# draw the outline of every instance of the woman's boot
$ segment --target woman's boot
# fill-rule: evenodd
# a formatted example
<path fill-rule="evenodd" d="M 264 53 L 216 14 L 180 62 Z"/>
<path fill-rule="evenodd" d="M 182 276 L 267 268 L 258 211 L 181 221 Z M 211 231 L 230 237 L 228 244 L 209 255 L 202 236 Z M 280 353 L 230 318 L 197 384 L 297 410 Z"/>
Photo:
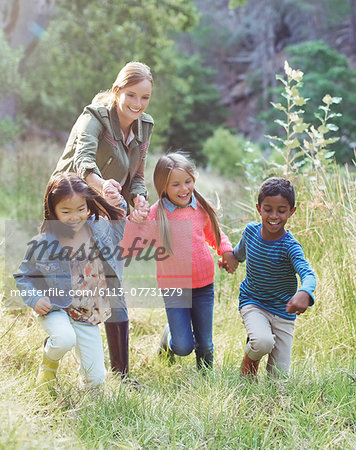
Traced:
<path fill-rule="evenodd" d="M 128 351 L 129 335 L 129 320 L 124 322 L 105 322 L 105 326 L 110 358 L 111 364 L 111 368 L 113 372 L 120 372 L 124 376 L 128 375 L 129 355 Z"/>
<path fill-rule="evenodd" d="M 198 370 L 205 369 L 212 369 L 213 365 L 213 352 L 211 352 L 200 354 L 196 352 L 196 360 L 197 368 Z"/>
<path fill-rule="evenodd" d="M 255 378 L 257 375 L 258 368 L 259 364 L 259 360 L 255 361 L 251 359 L 245 354 L 241 369 L 241 375 L 244 376 L 250 376 Z"/>

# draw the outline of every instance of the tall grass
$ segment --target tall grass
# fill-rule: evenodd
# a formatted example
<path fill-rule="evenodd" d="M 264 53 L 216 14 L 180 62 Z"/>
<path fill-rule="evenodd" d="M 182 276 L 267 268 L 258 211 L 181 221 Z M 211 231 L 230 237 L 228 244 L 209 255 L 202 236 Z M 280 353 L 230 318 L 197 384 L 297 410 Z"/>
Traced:
<path fill-rule="evenodd" d="M 55 167 L 63 148 L 60 146 L 49 141 L 39 140 L 33 140 L 26 142 L 19 142 L 11 152 L 1 149 L 0 152 L 0 165 L 1 169 L 0 190 L 1 195 L 0 210 L 0 218 L 7 219 L 19 219 L 26 220 L 39 219 L 43 217 L 42 202 L 45 188 L 49 178 Z"/>
<path fill-rule="evenodd" d="M 327 343 L 319 343 L 320 350 L 326 359 L 334 358 L 340 362 L 348 360 L 353 355 L 355 347 L 355 333 L 356 317 L 355 313 L 356 271 L 356 216 L 355 212 L 356 196 L 356 180 L 355 173 L 350 173 L 347 168 L 341 168 L 335 165 L 332 171 L 327 173 L 323 172 L 314 178 L 300 178 L 298 185 L 300 192 L 300 211 L 294 223 L 295 233 L 303 243 L 305 251 L 311 260 L 318 277 L 317 299 L 313 330 L 317 330 L 320 326 L 317 321 L 318 315 L 324 323 L 323 330 Z"/>
<path fill-rule="evenodd" d="M 320 178 L 296 177 L 297 211 L 287 226 L 300 242 L 317 276 L 316 304 L 297 319 L 293 352 L 291 377 L 274 381 L 268 378 L 262 360 L 258 383 L 240 379 L 239 373 L 246 337 L 237 308 L 238 287 L 244 276 L 244 265 L 232 277 L 218 270 L 216 278 L 216 299 L 214 321 L 215 364 L 213 370 L 203 375 L 196 372 L 194 355 L 178 359 L 174 364 L 157 356 L 156 351 L 165 321 L 165 310 L 138 308 L 130 310 L 130 382 L 124 382 L 110 373 L 102 391 L 80 391 L 77 364 L 72 354 L 66 355 L 60 366 L 57 395 L 45 402 L 36 391 L 34 383 L 40 360 L 44 335 L 30 310 L 0 310 L 0 448 L 12 449 L 49 448 L 99 449 L 106 448 L 199 448 L 206 449 L 225 448 L 352 449 L 356 447 L 355 394 L 356 385 L 355 348 L 355 174 L 335 166 L 332 172 Z M 35 143 L 19 148 L 10 158 L 5 152 L 1 153 L 2 166 L 0 195 L 7 200 L 2 205 L 2 217 L 25 218 L 42 217 L 42 193 L 61 149 L 53 147 L 41 161 L 42 148 L 52 148 L 46 144 Z M 237 195 L 233 187 L 224 195 L 225 181 L 214 179 L 214 186 L 222 186 L 220 194 L 226 231 L 235 244 L 247 222 L 258 218 L 254 211 L 255 195 L 245 198 L 240 187 Z M 210 193 L 212 176 L 202 173 L 197 185 L 203 192 Z M 109 367 L 107 345 L 103 333 L 106 362 Z M 153 164 L 150 160 L 147 178 L 149 179 Z"/>

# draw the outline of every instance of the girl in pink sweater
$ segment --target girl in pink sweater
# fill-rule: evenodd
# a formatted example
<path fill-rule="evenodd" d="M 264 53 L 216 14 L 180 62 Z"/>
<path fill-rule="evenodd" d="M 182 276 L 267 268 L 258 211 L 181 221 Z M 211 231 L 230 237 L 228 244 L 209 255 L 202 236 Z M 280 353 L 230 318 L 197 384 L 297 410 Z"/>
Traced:
<path fill-rule="evenodd" d="M 159 353 L 168 352 L 169 356 L 177 355 L 184 356 L 195 350 L 198 369 L 213 366 L 213 349 L 212 334 L 214 295 L 214 261 L 209 249 L 210 245 L 222 258 L 222 263 L 231 274 L 235 271 L 237 264 L 232 252 L 232 247 L 227 237 L 220 229 L 216 213 L 212 207 L 195 188 L 195 173 L 193 163 L 180 153 L 171 153 L 159 158 L 154 173 L 154 184 L 160 199 L 152 206 L 145 225 L 132 223 L 141 221 L 140 213 L 134 211 L 130 216 L 125 235 L 133 236 L 132 229 L 136 227 L 136 244 L 142 237 L 159 238 L 165 252 L 156 257 L 158 287 L 165 291 L 164 300 L 168 322 L 161 337 Z"/>

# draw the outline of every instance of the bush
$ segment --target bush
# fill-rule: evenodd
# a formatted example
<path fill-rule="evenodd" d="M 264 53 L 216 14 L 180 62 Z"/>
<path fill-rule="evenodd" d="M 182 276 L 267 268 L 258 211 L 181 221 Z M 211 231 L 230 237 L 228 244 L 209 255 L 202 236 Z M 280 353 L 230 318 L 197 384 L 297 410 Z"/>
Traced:
<path fill-rule="evenodd" d="M 261 165 L 262 157 L 260 149 L 254 144 L 247 140 L 241 135 L 235 135 L 228 129 L 220 127 L 216 129 L 212 137 L 208 138 L 204 144 L 203 148 L 203 152 L 206 157 L 211 168 L 216 170 L 223 175 L 233 178 L 244 176 L 248 176 L 252 167 L 258 168 Z"/>

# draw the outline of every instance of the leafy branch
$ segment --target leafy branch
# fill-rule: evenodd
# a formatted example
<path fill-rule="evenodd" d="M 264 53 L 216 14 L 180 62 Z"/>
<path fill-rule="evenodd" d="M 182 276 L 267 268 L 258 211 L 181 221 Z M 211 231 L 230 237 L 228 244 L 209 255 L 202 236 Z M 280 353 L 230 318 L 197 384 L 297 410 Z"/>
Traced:
<path fill-rule="evenodd" d="M 324 96 L 322 100 L 323 104 L 318 107 L 320 111 L 314 114 L 320 125 L 316 127 L 312 124 L 303 122 L 304 108 L 309 99 L 302 96 L 300 90 L 303 85 L 303 72 L 299 70 L 295 70 L 290 67 L 287 61 L 285 61 L 284 68 L 287 80 L 278 74 L 275 78 L 284 84 L 284 90 L 281 95 L 286 99 L 286 104 L 278 103 L 271 103 L 274 108 L 284 113 L 284 120 L 278 119 L 274 121 L 283 128 L 285 133 L 284 137 L 273 136 L 267 135 L 266 137 L 278 143 L 271 142 L 271 146 L 282 155 L 285 164 L 280 167 L 285 176 L 298 172 L 305 168 L 310 167 L 314 170 L 321 170 L 326 169 L 331 162 L 334 152 L 327 149 L 328 146 L 338 141 L 339 137 L 326 137 L 326 134 L 336 132 L 339 128 L 329 120 L 342 115 L 331 112 L 331 105 L 340 103 L 342 99 L 339 97 L 332 97 L 328 94 Z"/>

